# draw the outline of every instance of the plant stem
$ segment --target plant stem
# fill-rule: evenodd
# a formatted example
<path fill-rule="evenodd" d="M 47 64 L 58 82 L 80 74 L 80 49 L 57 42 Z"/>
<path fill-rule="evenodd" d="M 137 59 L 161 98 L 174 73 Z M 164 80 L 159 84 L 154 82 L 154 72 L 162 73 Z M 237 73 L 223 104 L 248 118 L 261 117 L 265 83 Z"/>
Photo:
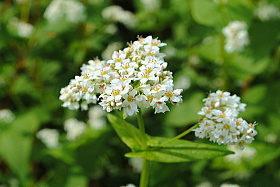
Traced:
<path fill-rule="evenodd" d="M 140 187 L 147 187 L 148 185 L 149 171 L 150 165 L 150 161 L 146 159 L 143 160 L 141 176 L 140 181 Z M 144 123 L 143 121 L 143 117 L 141 111 L 141 109 L 139 109 L 139 112 L 137 114 L 137 118 L 140 131 L 142 142 L 142 148 L 143 150 L 147 149 L 147 140 L 146 136 Z"/>
<path fill-rule="evenodd" d="M 139 112 L 137 114 L 138 126 L 139 126 L 142 142 L 142 144 L 144 151 L 147 147 L 147 141 L 146 136 L 144 123 L 142 113 L 140 108 L 139 107 Z"/>
<path fill-rule="evenodd" d="M 148 185 L 149 171 L 150 165 L 150 161 L 145 159 L 143 161 L 141 176 L 140 183 L 140 187 L 147 187 Z"/>
<path fill-rule="evenodd" d="M 198 127 L 199 124 L 197 124 L 193 126 L 180 134 L 173 138 L 167 141 L 162 143 L 162 144 L 159 145 L 159 147 L 162 147 L 176 140 L 181 138 L 189 133 L 194 129 Z"/>

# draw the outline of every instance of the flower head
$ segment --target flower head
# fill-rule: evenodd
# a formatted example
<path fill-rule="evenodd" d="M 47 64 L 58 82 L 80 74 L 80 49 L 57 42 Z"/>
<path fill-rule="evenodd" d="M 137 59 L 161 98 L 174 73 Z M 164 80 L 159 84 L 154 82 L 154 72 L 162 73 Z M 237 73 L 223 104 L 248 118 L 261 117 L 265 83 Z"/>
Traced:
<path fill-rule="evenodd" d="M 94 60 L 90 60 L 88 64 L 81 67 L 81 76 L 77 76 L 71 80 L 69 85 L 61 89 L 61 94 L 60 99 L 64 102 L 62 106 L 67 107 L 70 109 L 77 109 L 81 107 L 84 111 L 88 109 L 88 104 L 99 102 L 103 109 L 110 113 L 113 110 L 123 110 L 125 116 L 131 116 L 138 112 L 138 108 L 141 107 L 147 108 L 151 106 L 155 109 L 155 113 L 170 111 L 166 103 L 178 104 L 182 102 L 181 89 L 174 89 L 172 73 L 170 71 L 166 71 L 167 64 L 163 58 L 165 55 L 159 52 L 161 47 L 167 45 L 159 40 L 149 36 L 145 38 L 140 38 L 132 43 L 126 48 L 122 50 L 116 51 L 112 54 L 112 59 L 107 61 Z"/>
<path fill-rule="evenodd" d="M 59 133 L 58 131 L 54 129 L 49 129 L 48 128 L 40 130 L 37 134 L 37 138 L 38 138 L 49 148 L 54 148 L 58 147 L 59 143 Z"/>
<path fill-rule="evenodd" d="M 232 21 L 234 22 L 230 22 L 222 31 L 224 35 L 226 38 L 226 43 L 224 47 L 227 52 L 230 53 L 234 52 L 235 51 L 242 51 L 244 47 L 245 46 L 249 44 L 249 40 L 248 33 L 246 29 L 246 23 L 241 21 Z"/>
<path fill-rule="evenodd" d="M 254 136 L 258 133 L 255 129 L 255 124 L 247 123 L 243 118 L 237 118 L 240 111 L 245 111 L 246 104 L 240 103 L 240 99 L 237 95 L 232 95 L 228 92 L 223 92 L 219 90 L 214 93 L 210 93 L 207 98 L 203 99 L 205 106 L 197 113 L 202 117 L 199 123 L 199 128 L 194 129 L 196 137 L 203 138 L 209 138 L 211 141 L 219 143 L 217 144 L 237 145 L 241 148 L 243 148 L 245 144 L 251 143 L 254 139 Z"/>

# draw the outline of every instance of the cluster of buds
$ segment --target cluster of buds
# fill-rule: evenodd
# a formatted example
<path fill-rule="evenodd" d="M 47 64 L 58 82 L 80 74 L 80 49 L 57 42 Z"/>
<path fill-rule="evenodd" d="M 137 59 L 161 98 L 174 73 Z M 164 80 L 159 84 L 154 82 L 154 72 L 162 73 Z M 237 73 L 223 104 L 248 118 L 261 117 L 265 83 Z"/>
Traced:
<path fill-rule="evenodd" d="M 166 70 L 167 64 L 163 59 L 165 55 L 159 52 L 160 47 L 167 45 L 158 39 L 154 39 L 150 36 L 144 38 L 140 37 L 126 48 L 122 50 L 116 51 L 112 54 L 112 59 L 107 61 L 91 60 L 85 65 L 81 66 L 81 76 L 76 76 L 75 79 L 72 79 L 67 87 L 61 89 L 61 94 L 60 99 L 64 102 L 62 106 L 67 107 L 70 109 L 80 109 L 87 110 L 90 103 L 99 103 L 107 112 L 111 112 L 113 110 L 122 110 L 125 117 L 126 116 L 131 116 L 138 112 L 139 107 L 147 108 L 151 106 L 153 107 L 156 113 L 164 112 L 169 110 L 167 103 L 177 104 L 182 102 L 181 89 L 173 89 L 173 81 L 172 72 Z"/>
<path fill-rule="evenodd" d="M 194 129 L 196 137 L 203 138 L 209 138 L 209 140 L 220 144 L 234 145 L 238 145 L 242 149 L 245 145 L 250 143 L 254 140 L 254 136 L 258 133 L 255 129 L 255 124 L 248 123 L 243 119 L 238 117 L 239 111 L 245 111 L 246 104 L 240 103 L 240 97 L 233 95 L 231 96 L 229 92 L 223 92 L 219 90 L 214 93 L 210 93 L 207 98 L 203 99 L 205 106 L 198 113 L 202 117 L 199 122 L 199 128 Z"/>

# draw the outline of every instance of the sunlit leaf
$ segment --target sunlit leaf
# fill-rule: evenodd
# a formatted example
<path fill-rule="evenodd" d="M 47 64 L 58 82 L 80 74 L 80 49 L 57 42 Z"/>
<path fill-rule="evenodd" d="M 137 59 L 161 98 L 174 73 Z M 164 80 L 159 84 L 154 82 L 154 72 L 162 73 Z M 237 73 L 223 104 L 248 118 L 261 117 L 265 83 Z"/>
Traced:
<path fill-rule="evenodd" d="M 173 142 L 162 147 L 158 147 L 160 144 L 169 140 L 168 138 L 155 137 L 150 139 L 148 143 L 150 149 L 145 151 L 139 151 L 127 153 L 125 156 L 130 157 L 138 157 L 153 161 L 164 162 L 168 163 L 185 162 L 198 160 L 205 159 L 209 159 L 233 153 L 229 151 L 222 146 L 197 143 L 192 142 L 185 140 L 177 140 Z"/>

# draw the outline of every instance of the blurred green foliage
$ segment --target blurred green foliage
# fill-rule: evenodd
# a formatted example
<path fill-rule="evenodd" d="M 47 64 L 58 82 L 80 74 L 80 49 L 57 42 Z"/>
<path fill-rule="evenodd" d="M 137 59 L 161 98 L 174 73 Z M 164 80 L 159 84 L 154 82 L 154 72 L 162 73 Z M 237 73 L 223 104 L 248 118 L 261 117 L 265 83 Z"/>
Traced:
<path fill-rule="evenodd" d="M 168 63 L 168 69 L 174 73 L 175 84 L 181 85 L 180 80 L 185 80 L 184 101 L 180 106 L 171 106 L 170 112 L 154 115 L 149 109 L 143 112 L 148 135 L 172 137 L 196 123 L 199 118 L 196 114 L 202 106 L 201 100 L 211 91 L 221 89 L 241 96 L 241 102 L 248 104 L 245 112 L 240 115 L 247 120 L 258 123 L 257 128 L 258 134 L 254 143 L 245 148 L 244 155 L 236 151 L 235 161 L 227 157 L 221 157 L 216 159 L 176 164 L 152 163 L 150 186 L 195 186 L 204 182 L 213 186 L 219 186 L 224 183 L 234 183 L 243 186 L 280 186 L 280 151 L 279 147 L 280 119 L 280 31 L 280 18 L 264 20 L 256 15 L 256 9 L 265 4 L 273 5 L 279 9 L 280 4 L 278 0 L 259 1 L 255 0 L 230 0 L 226 1 L 198 0 L 155 0 L 151 1 L 137 0 L 130 1 L 120 0 L 75 0 L 84 6 L 85 18 L 75 22 L 67 21 L 66 15 L 52 23 L 43 16 L 52 1 L 46 0 L 2 0 L 0 4 L 0 109 L 10 109 L 15 115 L 15 119 L 8 123 L 0 121 L 0 186 L 68 186 L 119 186 L 131 183 L 137 184 L 140 176 L 129 163 L 129 159 L 122 156 L 130 151 L 121 141 L 110 125 L 100 130 L 87 129 L 77 141 L 67 141 L 63 125 L 66 119 L 75 118 L 85 122 L 89 119 L 86 111 L 70 111 L 61 107 L 62 102 L 58 99 L 61 88 L 66 86 L 71 78 L 79 74 L 81 65 L 94 58 L 107 58 L 105 51 L 110 54 L 109 46 L 117 42 L 123 47 L 130 41 L 135 41 L 138 35 L 157 37 L 168 45 L 163 49 Z M 244 21 L 248 26 L 250 44 L 243 51 L 228 54 L 224 50 L 224 37 L 221 30 L 230 22 L 235 20 Z M 36 133 L 43 128 L 58 129 L 60 144 L 59 148 L 48 148 L 36 137 Z M 121 6 L 124 11 L 130 11 L 133 17 L 118 20 L 105 18 L 104 10 L 113 5 Z M 24 28 L 20 26 L 20 22 L 29 24 L 33 28 L 31 34 L 22 34 Z M 185 138 L 191 141 L 208 142 L 204 140 L 195 140 L 191 133 Z M 246 149 L 253 150 L 253 154 L 247 153 Z M 129 118 L 132 123 L 137 119 Z"/>

